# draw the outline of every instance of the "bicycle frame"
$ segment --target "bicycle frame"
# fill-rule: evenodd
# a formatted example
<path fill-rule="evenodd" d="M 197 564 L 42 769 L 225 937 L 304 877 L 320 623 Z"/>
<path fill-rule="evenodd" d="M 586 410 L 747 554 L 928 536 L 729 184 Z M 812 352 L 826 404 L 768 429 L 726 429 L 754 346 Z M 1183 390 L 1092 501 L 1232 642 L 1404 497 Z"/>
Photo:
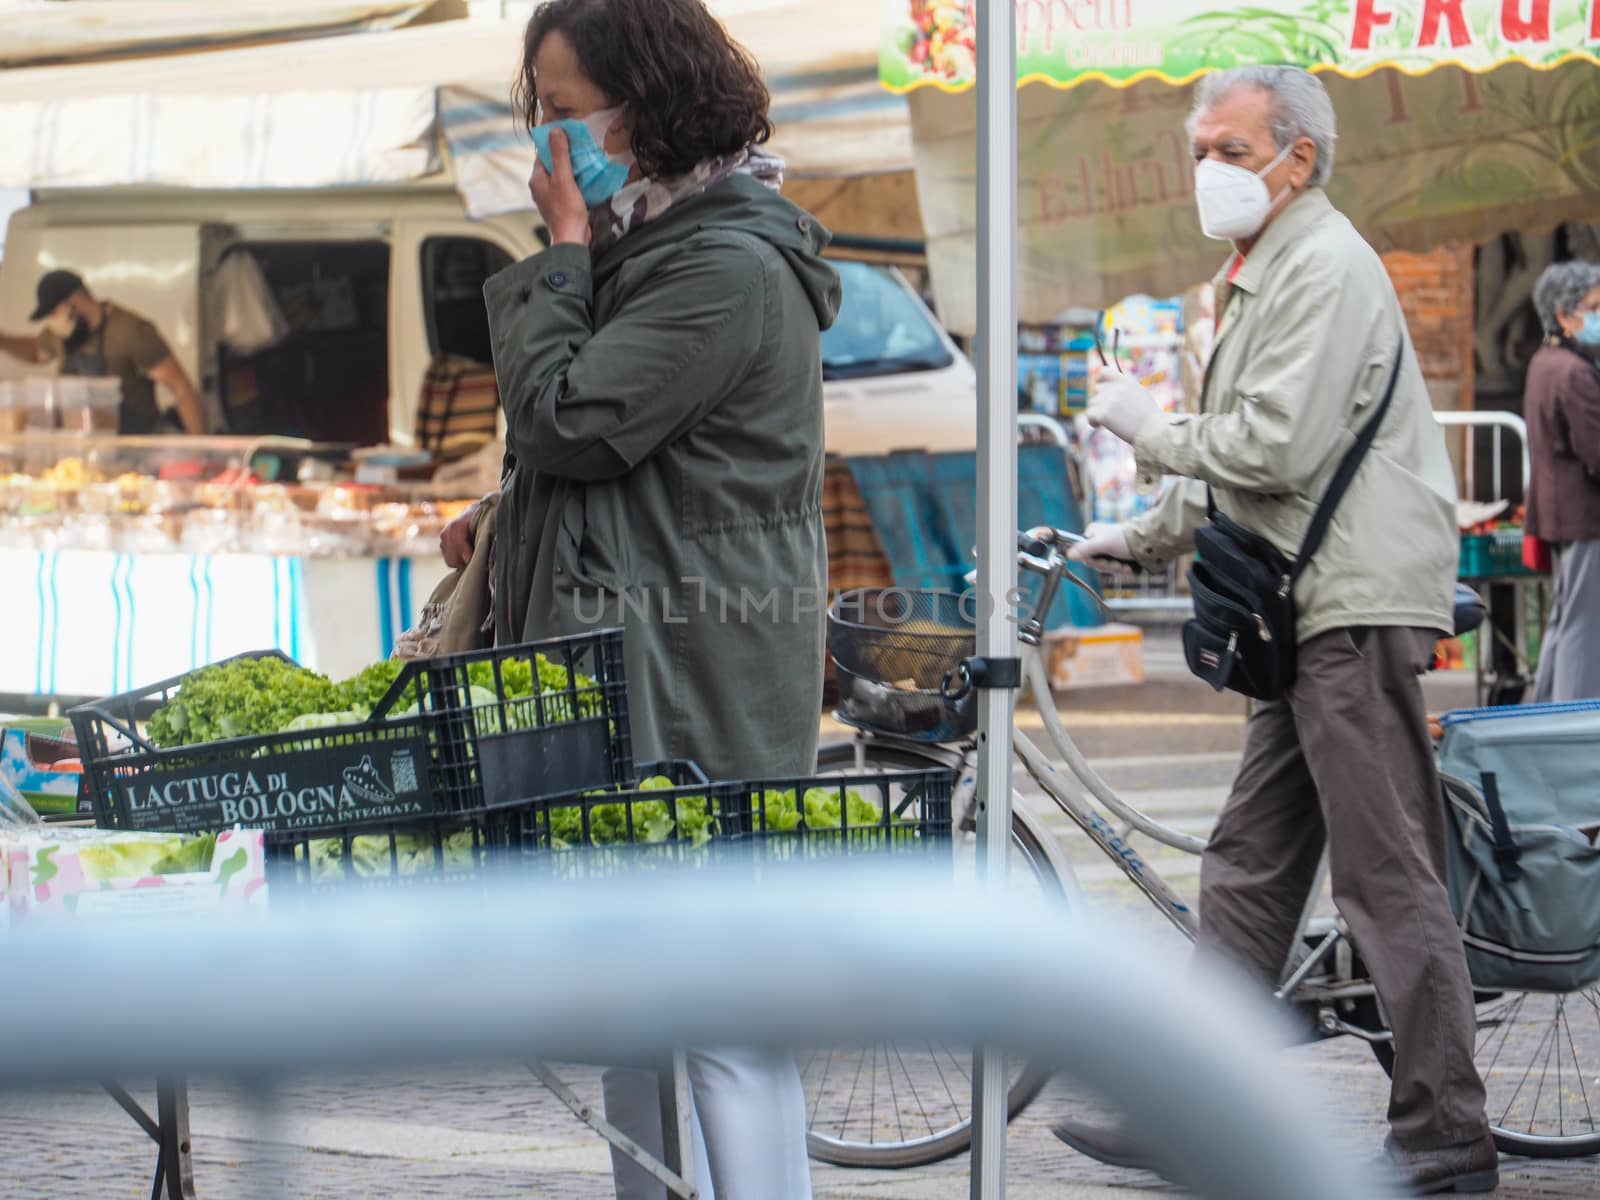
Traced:
<path fill-rule="evenodd" d="M 1042 619 L 1066 580 L 1100 597 L 1072 574 L 1059 546 L 1071 537 L 1042 526 L 1019 536 L 1019 567 L 1040 576 L 1042 581 L 1033 610 L 1017 614 L 1024 684 L 1039 713 L 1048 745 L 1068 769 L 1070 779 L 1026 733 L 1013 728 L 1013 751 L 1032 780 L 1178 931 L 1192 942 L 1199 938 L 1197 913 L 1127 840 L 1135 831 L 1184 853 L 1201 854 L 1207 842 L 1165 825 L 1123 801 L 1082 755 L 1057 713 L 1040 647 L 1044 634 Z M 1316 909 L 1328 873 L 1325 853 L 1273 993 L 1278 1001 L 1315 1010 L 1317 1032 L 1325 1036 L 1354 1035 L 1373 1042 L 1392 1040 L 1383 1022 L 1370 1029 L 1345 1019 L 1357 1004 L 1377 1003 L 1373 983 L 1355 973 L 1355 952 L 1341 918 L 1317 918 Z M 975 740 L 940 746 L 861 731 L 857 745 L 870 741 L 937 758 L 959 771 L 952 807 L 961 829 L 972 833 L 977 827 L 977 752 Z"/>

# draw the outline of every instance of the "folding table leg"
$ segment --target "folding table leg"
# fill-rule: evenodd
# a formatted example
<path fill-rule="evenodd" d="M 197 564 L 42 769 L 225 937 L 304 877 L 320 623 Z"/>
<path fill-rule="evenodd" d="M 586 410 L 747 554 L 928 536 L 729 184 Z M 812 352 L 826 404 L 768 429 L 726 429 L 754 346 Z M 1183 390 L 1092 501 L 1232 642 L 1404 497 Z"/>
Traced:
<path fill-rule="evenodd" d="M 659 1072 L 663 1136 L 663 1160 L 667 1168 L 678 1175 L 693 1192 L 696 1186 L 694 1175 L 695 1160 L 691 1122 L 692 1107 L 685 1052 L 675 1049 L 668 1069 Z"/>
<path fill-rule="evenodd" d="M 673 1161 L 681 1157 L 671 1147 L 673 1137 L 684 1139 L 680 1144 L 689 1145 L 687 1132 L 674 1132 L 667 1110 L 663 1110 L 665 1152 L 661 1161 L 586 1104 L 543 1061 L 529 1060 L 526 1064 L 532 1072 L 572 1113 L 609 1143 L 662 1183 L 669 1193 L 680 1200 L 695 1200 L 698 1194 L 691 1177 L 694 1155 L 689 1155 L 688 1169 L 681 1173 Z M 687 1074 L 676 1070 L 671 1073 L 684 1079 L 682 1112 L 688 1113 Z"/>
<path fill-rule="evenodd" d="M 186 1081 L 178 1078 L 157 1081 L 157 1118 L 160 1150 L 157 1178 L 157 1196 L 161 1194 L 161 1181 L 165 1180 L 164 1200 L 196 1200 L 191 1154 L 188 1095 Z"/>

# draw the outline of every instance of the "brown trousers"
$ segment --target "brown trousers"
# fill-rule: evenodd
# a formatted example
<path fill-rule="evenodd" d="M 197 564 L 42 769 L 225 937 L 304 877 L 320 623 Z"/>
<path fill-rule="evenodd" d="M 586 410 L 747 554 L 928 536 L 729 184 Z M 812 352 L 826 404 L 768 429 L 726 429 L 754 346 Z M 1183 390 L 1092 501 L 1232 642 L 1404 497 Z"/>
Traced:
<path fill-rule="evenodd" d="M 1326 843 L 1334 898 L 1368 967 L 1395 1036 L 1395 1064 L 1388 1117 L 1395 1142 L 1408 1149 L 1426 1149 L 1473 1140 L 1487 1132 L 1484 1089 L 1474 1065 L 1475 1014 L 1468 972 L 1445 886 L 1445 816 L 1418 675 L 1434 653 L 1435 633 L 1398 627 L 1353 627 L 1321 634 L 1300 646 L 1297 681 L 1284 699 L 1258 706 L 1249 722 L 1242 765 L 1202 861 L 1200 913 L 1203 943 L 1278 983 Z"/>

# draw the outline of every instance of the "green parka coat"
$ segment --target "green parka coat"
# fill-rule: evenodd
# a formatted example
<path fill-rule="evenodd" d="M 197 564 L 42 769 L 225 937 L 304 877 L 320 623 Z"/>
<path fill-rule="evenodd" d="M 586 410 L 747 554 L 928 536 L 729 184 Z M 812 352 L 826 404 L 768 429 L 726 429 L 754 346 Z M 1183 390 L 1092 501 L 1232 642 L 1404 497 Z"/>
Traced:
<path fill-rule="evenodd" d="M 561 244 L 499 273 L 485 287 L 496 372 L 506 417 L 508 462 L 496 524 L 496 640 L 514 643 L 623 625 L 630 713 L 637 759 L 691 758 L 722 779 L 812 771 L 822 691 L 826 556 L 821 507 L 824 464 L 820 331 L 832 324 L 840 301 L 839 276 L 819 257 L 830 235 L 809 216 L 751 177 L 737 174 L 680 203 L 593 258 L 587 248 Z"/>

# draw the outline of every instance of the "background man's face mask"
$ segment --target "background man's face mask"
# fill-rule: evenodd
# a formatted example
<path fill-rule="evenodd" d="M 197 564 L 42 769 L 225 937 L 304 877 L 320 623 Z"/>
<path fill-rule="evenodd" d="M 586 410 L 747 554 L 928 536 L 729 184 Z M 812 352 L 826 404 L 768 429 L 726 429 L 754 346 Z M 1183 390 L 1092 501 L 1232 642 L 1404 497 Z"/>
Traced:
<path fill-rule="evenodd" d="M 1583 314 L 1584 322 L 1572 337 L 1581 345 L 1591 348 L 1600 348 L 1600 312 L 1591 311 Z"/>
<path fill-rule="evenodd" d="M 1252 237 L 1259 232 L 1274 207 L 1290 189 L 1288 185 L 1274 198 L 1269 193 L 1263 178 L 1288 157 L 1292 145 L 1285 148 L 1258 173 L 1243 167 L 1207 158 L 1197 164 L 1195 175 L 1196 200 L 1202 229 L 1206 236 L 1222 240 Z"/>
<path fill-rule="evenodd" d="M 605 134 L 623 110 L 620 106 L 591 114 L 583 119 L 567 119 L 534 126 L 532 133 L 539 160 L 548 172 L 555 170 L 550 145 L 550 133 L 558 128 L 567 135 L 573 173 L 586 205 L 593 208 L 603 203 L 623 187 L 635 160 L 631 150 L 612 156 L 603 149 Z"/>
<path fill-rule="evenodd" d="M 76 313 L 69 309 L 61 309 L 51 313 L 45 318 L 44 325 L 50 332 L 63 341 L 70 340 L 78 330 L 81 320 Z"/>

